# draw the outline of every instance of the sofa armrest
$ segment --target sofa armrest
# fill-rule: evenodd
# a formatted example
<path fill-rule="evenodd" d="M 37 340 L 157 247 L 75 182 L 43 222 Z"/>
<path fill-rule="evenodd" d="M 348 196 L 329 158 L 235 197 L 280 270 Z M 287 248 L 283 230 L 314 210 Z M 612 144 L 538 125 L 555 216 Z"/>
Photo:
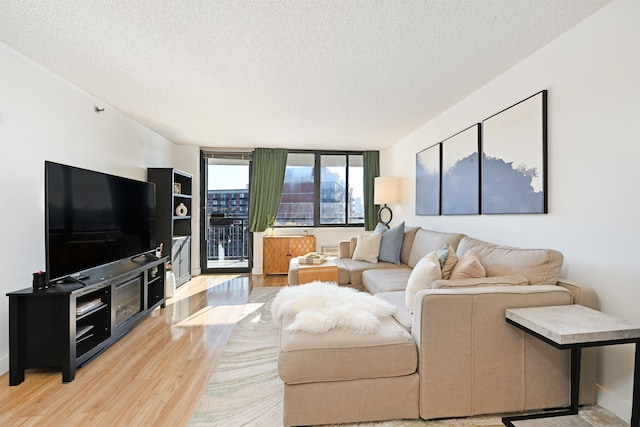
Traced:
<path fill-rule="evenodd" d="M 348 241 L 339 241 L 339 258 L 352 258 L 357 244 L 357 237 L 353 237 Z"/>
<path fill-rule="evenodd" d="M 420 416 L 426 419 L 467 416 L 485 413 L 513 412 L 565 406 L 569 405 L 569 352 L 558 350 L 507 323 L 505 319 L 505 309 L 512 308 L 572 304 L 573 295 L 566 287 L 551 285 L 536 285 L 453 289 L 427 289 L 417 293 L 414 302 L 414 315 L 411 332 L 418 346 L 420 381 Z M 594 381 L 590 372 L 582 372 L 581 378 Z"/>
<path fill-rule="evenodd" d="M 350 253 L 350 241 L 340 241 L 339 244 L 339 253 L 338 257 L 341 258 L 351 258 Z"/>
<path fill-rule="evenodd" d="M 599 301 L 598 296 L 595 290 L 587 286 L 574 283 L 562 279 L 558 281 L 558 285 L 568 290 L 572 293 L 573 297 L 573 304 L 579 304 L 599 311 Z"/>

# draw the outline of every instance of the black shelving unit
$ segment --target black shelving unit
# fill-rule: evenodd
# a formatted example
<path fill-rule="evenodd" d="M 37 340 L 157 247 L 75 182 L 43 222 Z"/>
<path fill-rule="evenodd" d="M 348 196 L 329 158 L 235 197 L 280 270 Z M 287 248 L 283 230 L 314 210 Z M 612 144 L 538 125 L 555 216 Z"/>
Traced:
<path fill-rule="evenodd" d="M 126 260 L 88 271 L 89 276 L 84 285 L 76 283 L 55 284 L 44 290 L 25 289 L 7 294 L 9 298 L 9 330 L 10 364 L 9 381 L 11 386 L 23 383 L 26 368 L 54 368 L 62 370 L 63 383 L 73 381 L 77 368 L 87 363 L 124 335 L 156 308 L 165 306 L 165 266 L 168 258 L 141 257 L 130 260 Z"/>
<path fill-rule="evenodd" d="M 172 265 L 176 280 L 176 286 L 180 286 L 191 279 L 191 238 L 192 234 L 191 219 L 192 210 L 196 206 L 192 203 L 193 191 L 193 180 L 192 175 L 172 168 L 148 168 L 148 181 L 156 184 L 156 241 L 164 244 L 164 253 L 170 256 L 170 261 Z"/>

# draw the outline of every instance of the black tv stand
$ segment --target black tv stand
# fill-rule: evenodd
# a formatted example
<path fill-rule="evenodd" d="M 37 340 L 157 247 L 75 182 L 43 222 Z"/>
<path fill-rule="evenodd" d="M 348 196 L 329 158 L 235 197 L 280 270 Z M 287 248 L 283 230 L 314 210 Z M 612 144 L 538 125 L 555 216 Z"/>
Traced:
<path fill-rule="evenodd" d="M 42 290 L 35 290 L 31 287 L 7 294 L 9 299 L 9 385 L 14 386 L 24 382 L 26 368 L 61 368 L 63 382 L 73 381 L 77 368 L 87 363 L 123 336 L 155 309 L 165 305 L 165 269 L 167 258 L 155 258 L 135 262 L 129 259 L 103 267 L 90 270 L 90 275 L 79 278 L 68 277 L 63 282 Z"/>

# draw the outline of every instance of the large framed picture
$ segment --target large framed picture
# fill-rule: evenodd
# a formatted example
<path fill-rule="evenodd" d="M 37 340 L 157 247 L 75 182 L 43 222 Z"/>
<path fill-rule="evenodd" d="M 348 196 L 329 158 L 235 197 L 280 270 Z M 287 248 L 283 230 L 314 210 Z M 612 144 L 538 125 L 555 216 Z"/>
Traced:
<path fill-rule="evenodd" d="M 416 215 L 440 215 L 440 181 L 441 159 L 441 144 L 438 143 L 416 154 Z"/>
<path fill-rule="evenodd" d="M 480 124 L 478 123 L 450 137 L 442 142 L 442 184 L 441 188 L 442 194 L 442 215 L 480 214 L 480 167 L 479 156 L 481 132 Z"/>
<path fill-rule="evenodd" d="M 482 205 L 482 214 L 536 214 L 547 213 L 546 149 L 547 145 L 547 91 L 544 90 L 482 121 L 482 165 L 481 169 L 482 183 L 481 189 Z"/>

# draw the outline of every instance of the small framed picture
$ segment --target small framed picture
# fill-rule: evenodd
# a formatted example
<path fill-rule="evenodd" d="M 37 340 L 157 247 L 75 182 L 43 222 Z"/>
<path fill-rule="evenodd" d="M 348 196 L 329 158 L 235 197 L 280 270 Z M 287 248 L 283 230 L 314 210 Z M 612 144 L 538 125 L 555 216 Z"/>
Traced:
<path fill-rule="evenodd" d="M 174 183 L 173 186 L 173 190 L 175 194 L 181 194 L 181 183 Z"/>

